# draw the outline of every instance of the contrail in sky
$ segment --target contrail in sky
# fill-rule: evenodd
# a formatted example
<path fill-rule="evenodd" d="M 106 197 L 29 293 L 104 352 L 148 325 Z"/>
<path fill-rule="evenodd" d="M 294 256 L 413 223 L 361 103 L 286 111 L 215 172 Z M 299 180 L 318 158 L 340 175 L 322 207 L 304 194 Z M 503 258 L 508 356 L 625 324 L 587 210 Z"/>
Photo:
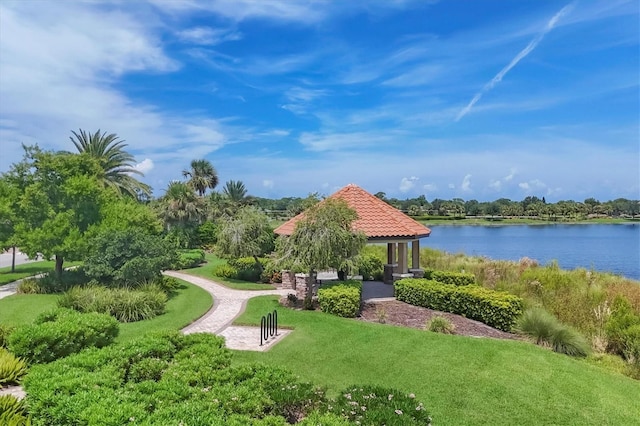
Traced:
<path fill-rule="evenodd" d="M 564 7 L 551 18 L 547 23 L 546 27 L 538 34 L 534 38 L 529 44 L 512 59 L 510 63 L 506 66 L 489 82 L 476 94 L 466 107 L 461 110 L 455 121 L 458 121 L 465 116 L 480 99 L 483 95 L 494 87 L 498 83 L 502 80 L 504 76 L 524 58 L 535 49 L 547 33 L 553 29 L 561 18 L 571 10 L 576 2 L 572 2 Z"/>

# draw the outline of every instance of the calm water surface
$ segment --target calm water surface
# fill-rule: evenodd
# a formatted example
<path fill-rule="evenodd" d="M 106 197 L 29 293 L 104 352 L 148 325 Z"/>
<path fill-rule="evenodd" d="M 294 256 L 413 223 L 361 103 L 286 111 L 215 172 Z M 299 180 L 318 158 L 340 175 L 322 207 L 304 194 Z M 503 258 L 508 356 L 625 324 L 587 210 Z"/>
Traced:
<path fill-rule="evenodd" d="M 462 252 L 469 255 L 485 256 L 493 259 L 516 260 L 526 256 L 544 264 L 556 259 L 562 269 L 572 269 L 577 267 L 592 268 L 599 271 L 611 272 L 640 280 L 640 224 L 603 225 L 531 225 L 495 226 L 431 226 L 432 233 L 430 237 L 422 239 L 421 245 L 453 253 Z"/>

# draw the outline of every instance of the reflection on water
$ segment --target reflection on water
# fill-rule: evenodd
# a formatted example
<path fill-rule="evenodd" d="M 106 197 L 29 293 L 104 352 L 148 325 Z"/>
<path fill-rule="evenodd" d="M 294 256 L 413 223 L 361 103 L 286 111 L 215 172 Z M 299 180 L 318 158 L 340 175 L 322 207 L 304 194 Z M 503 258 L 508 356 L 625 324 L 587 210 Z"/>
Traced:
<path fill-rule="evenodd" d="M 556 259 L 562 268 L 569 269 L 581 267 L 620 274 L 640 281 L 640 224 L 601 225 L 575 225 L 536 225 L 488 226 L 431 226 L 432 232 L 430 237 L 422 239 L 421 245 L 454 253 L 462 252 L 469 255 L 485 256 L 494 259 L 517 260 L 526 256 L 544 264 Z"/>

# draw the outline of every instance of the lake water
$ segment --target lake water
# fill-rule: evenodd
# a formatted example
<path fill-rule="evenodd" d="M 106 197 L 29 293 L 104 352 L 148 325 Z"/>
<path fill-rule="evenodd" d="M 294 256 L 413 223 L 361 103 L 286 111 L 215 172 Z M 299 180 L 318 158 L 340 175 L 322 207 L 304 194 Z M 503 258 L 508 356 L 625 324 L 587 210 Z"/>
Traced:
<path fill-rule="evenodd" d="M 601 225 L 566 225 L 457 226 L 431 226 L 431 237 L 421 239 L 421 247 L 429 247 L 453 253 L 461 252 L 469 255 L 484 256 L 494 259 L 517 260 L 525 256 L 536 260 L 542 265 L 556 259 L 562 269 L 570 269 L 581 267 L 620 274 L 640 281 L 640 224 Z"/>

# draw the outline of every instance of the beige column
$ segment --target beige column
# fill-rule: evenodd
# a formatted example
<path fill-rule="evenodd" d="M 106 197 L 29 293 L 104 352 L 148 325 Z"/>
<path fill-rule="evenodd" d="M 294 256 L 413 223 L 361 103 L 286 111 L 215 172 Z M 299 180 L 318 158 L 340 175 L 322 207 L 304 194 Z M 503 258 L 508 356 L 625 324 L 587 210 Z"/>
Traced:
<path fill-rule="evenodd" d="M 398 273 L 403 274 L 408 273 L 408 260 L 407 256 L 408 248 L 408 242 L 402 242 L 398 244 Z"/>
<path fill-rule="evenodd" d="M 396 249 L 397 244 L 395 243 L 388 243 L 387 252 L 387 256 L 388 264 L 395 264 L 396 262 Z"/>
<path fill-rule="evenodd" d="M 415 240 L 413 241 L 412 242 L 412 269 L 419 269 L 420 267 L 420 245 L 419 240 Z"/>

